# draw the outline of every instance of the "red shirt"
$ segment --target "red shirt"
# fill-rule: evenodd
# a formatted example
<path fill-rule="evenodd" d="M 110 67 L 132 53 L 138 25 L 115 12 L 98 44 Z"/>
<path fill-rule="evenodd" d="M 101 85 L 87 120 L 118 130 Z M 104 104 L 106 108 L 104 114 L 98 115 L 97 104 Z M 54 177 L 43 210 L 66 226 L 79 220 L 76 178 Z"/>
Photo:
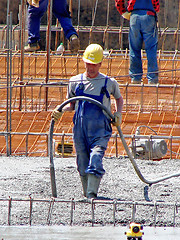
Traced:
<path fill-rule="evenodd" d="M 127 8 L 126 10 L 125 4 L 125 0 L 115 0 L 115 5 L 117 9 L 121 15 L 127 11 L 129 12 L 133 11 L 136 0 L 127 0 Z M 158 12 L 159 12 L 160 7 L 159 0 L 151 0 L 155 11 Z"/>

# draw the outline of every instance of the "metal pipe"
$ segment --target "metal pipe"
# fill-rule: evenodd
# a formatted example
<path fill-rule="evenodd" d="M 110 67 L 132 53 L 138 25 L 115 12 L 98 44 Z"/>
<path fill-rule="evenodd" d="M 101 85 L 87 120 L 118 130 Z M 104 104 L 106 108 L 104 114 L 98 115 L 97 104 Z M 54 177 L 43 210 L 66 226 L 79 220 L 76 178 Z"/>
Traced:
<path fill-rule="evenodd" d="M 157 202 L 155 202 L 154 205 L 154 226 L 156 226 L 156 221 L 158 209 Z"/>
<path fill-rule="evenodd" d="M 92 197 L 91 202 L 91 209 L 92 223 L 92 228 L 94 226 L 95 220 L 95 216 L 94 211 L 95 207 L 94 203 L 94 199 Z"/>
<path fill-rule="evenodd" d="M 117 126 L 117 129 L 119 133 L 121 140 L 128 156 L 139 178 L 145 183 L 150 185 L 161 182 L 165 180 L 169 179 L 173 177 L 176 177 L 180 176 L 180 173 L 176 173 L 171 175 L 168 175 L 164 177 L 158 179 L 152 180 L 146 180 L 140 171 L 134 159 L 132 154 L 129 149 L 121 129 L 120 126 Z M 55 178 L 55 173 L 53 157 L 53 134 L 54 124 L 55 122 L 52 118 L 49 132 L 49 143 L 50 163 L 50 170 L 51 184 L 53 197 L 57 197 L 56 185 Z M 97 101 L 91 98 L 82 96 L 77 96 L 79 97 L 74 97 L 69 99 L 65 101 L 59 106 L 58 111 L 61 111 L 65 105 L 69 104 L 71 102 L 78 101 L 76 100 L 88 101 L 96 105 L 106 112 L 111 119 L 114 120 L 114 116 L 104 105 Z"/>
<path fill-rule="evenodd" d="M 6 132 L 0 132 L 0 136 L 6 136 L 7 134 L 16 135 L 29 135 L 29 136 L 31 135 L 48 136 L 48 133 L 44 132 L 45 133 L 41 132 L 10 132 L 12 133 Z M 176 139 L 179 140 L 180 140 L 180 136 L 175 136 L 169 135 L 171 136 L 159 135 L 152 135 L 151 138 L 154 139 L 166 139 L 171 141 Z M 139 138 L 145 139 L 149 139 L 149 135 L 135 135 L 125 134 L 124 137 L 127 138 L 132 138 L 132 140 L 135 136 L 136 138 L 137 139 L 141 139 Z M 74 133 L 53 133 L 53 136 L 71 136 L 72 138 L 73 134 Z M 111 135 L 111 136 L 115 138 L 119 136 L 116 136 L 116 133 Z"/>
<path fill-rule="evenodd" d="M 52 213 L 54 205 L 55 199 L 53 198 L 50 202 L 48 214 L 47 221 L 48 225 L 50 225 Z"/>
<path fill-rule="evenodd" d="M 24 85 L 23 84 L 24 70 L 24 41 L 25 25 L 25 2 L 22 0 L 21 1 L 21 24 L 20 22 L 21 30 L 21 55 L 20 60 L 21 58 L 20 73 L 20 84 Z M 22 108 L 22 104 L 23 92 L 23 88 L 20 88 L 19 105 L 19 109 L 21 112 Z"/>
<path fill-rule="evenodd" d="M 12 85 L 12 12 L 10 12 L 10 55 L 9 70 L 9 75 L 10 73 L 9 80 L 9 87 L 10 85 L 9 94 L 9 131 L 11 132 L 12 130 L 12 105 L 11 107 L 12 103 L 12 87 L 11 89 Z M 11 134 L 10 135 L 9 150 L 11 156 L 12 150 Z"/>
<path fill-rule="evenodd" d="M 9 197 L 8 211 L 8 224 L 10 227 L 11 223 L 11 211 L 12 203 L 12 199 L 13 198 Z"/>
<path fill-rule="evenodd" d="M 54 164 L 53 157 L 53 134 L 54 124 L 55 122 L 52 118 L 49 132 L 49 147 L 48 149 L 50 157 L 50 169 L 51 185 L 52 195 L 53 197 L 57 197 L 56 181 L 55 174 Z"/>
<path fill-rule="evenodd" d="M 117 206 L 120 205 L 127 205 L 125 206 L 133 205 L 134 203 L 134 201 L 132 201 L 116 199 L 106 200 L 108 199 L 102 200 L 104 199 L 94 199 L 93 203 L 96 205 L 96 204 L 105 205 L 111 204 L 113 206 L 115 200 Z M 157 200 L 156 205 L 160 207 L 165 207 L 165 208 L 169 207 L 173 208 L 175 203 L 177 208 L 180 208 L 180 203 L 178 202 L 166 202 L 158 201 Z M 138 206 L 145 206 L 154 207 L 154 202 L 141 201 L 137 201 L 136 204 Z M 33 201 L 33 203 L 49 203 L 51 198 L 44 198 L 46 199 L 38 198 L 34 198 Z M 29 202 L 32 200 L 29 198 L 11 198 L 11 202 Z M 71 204 L 72 200 L 73 199 L 64 199 L 58 198 L 53 201 L 57 203 L 62 203 Z M 82 201 L 82 199 L 76 199 L 78 200 L 73 200 L 75 204 L 91 204 L 91 201 Z M 10 196 L 6 198 L 0 198 L 0 202 L 4 202 L 8 203 L 10 199 Z M 14 206 L 16 206 L 15 204 Z"/>
<path fill-rule="evenodd" d="M 70 79 L 63 78 L 59 78 L 58 81 L 62 80 L 61 81 L 63 82 L 56 82 L 46 83 L 42 82 L 40 83 L 30 82 L 25 84 L 25 82 L 22 86 L 22 83 L 17 81 L 16 82 L 17 85 L 14 85 L 10 88 L 24 88 L 24 85 L 27 87 L 59 87 L 66 87 L 68 84 L 68 80 Z M 169 84 L 158 84 L 160 83 L 152 85 L 147 84 L 143 84 L 143 88 L 145 87 L 150 88 L 159 88 L 157 89 L 166 88 L 173 88 L 173 91 L 175 91 L 175 93 L 173 93 L 173 99 L 176 99 L 175 98 L 176 94 L 176 90 L 180 88 L 180 84 L 171 85 Z M 130 87 L 134 88 L 135 87 L 142 87 L 140 84 L 133 84 L 126 82 L 128 83 L 121 84 L 123 83 L 119 83 L 120 88 L 121 87 L 125 87 L 126 88 L 125 92 L 126 96 L 126 100 L 128 100 L 128 95 L 127 88 Z M 25 79 L 30 81 L 34 80 L 36 79 L 29 78 Z M 6 86 L 2 86 L 4 87 L 0 87 L 0 89 L 5 89 L 8 87 Z M 126 77 L 128 76 L 119 76 L 117 77 L 113 76 L 115 78 Z M 39 78 L 38 80 L 44 80 L 43 78 Z M 53 78 L 49 79 L 52 80 L 56 80 Z M 1 80 L 3 80 L 3 77 L 1 77 Z M 173 100 L 173 104 L 174 104 L 174 100 Z"/>
<path fill-rule="evenodd" d="M 75 206 L 74 197 L 71 202 L 71 208 L 70 217 L 71 215 L 70 220 L 70 224 L 72 227 L 73 221 L 73 211 L 75 208 Z"/>
<path fill-rule="evenodd" d="M 52 13 L 52 0 L 49 0 L 48 9 L 48 22 L 47 33 L 46 48 L 47 52 L 46 73 L 46 83 L 48 83 L 49 79 L 49 69 L 50 57 L 50 53 L 51 37 L 51 29 Z M 48 104 L 48 88 L 45 88 L 45 109 L 47 112 Z"/>
<path fill-rule="evenodd" d="M 9 28 L 10 16 L 8 11 L 7 20 L 7 25 L 6 40 L 7 56 L 7 67 L 6 71 L 7 77 L 6 88 L 7 86 L 6 92 L 6 96 L 7 94 L 6 99 L 6 131 L 9 132 L 9 63 L 10 59 L 9 50 Z M 7 151 L 7 156 L 9 156 L 9 147 L 8 134 L 7 136 L 7 143 L 6 141 L 7 147 L 6 145 Z M 9 1 L 8 2 L 9 4 Z M 8 6 L 7 7 L 8 9 Z"/>
<path fill-rule="evenodd" d="M 77 16 L 78 22 L 77 20 L 78 24 L 78 28 L 80 24 L 80 12 L 81 0 L 78 0 L 78 18 Z"/>
<path fill-rule="evenodd" d="M 116 210 L 117 200 L 115 199 L 113 203 L 113 222 L 115 227 L 116 221 L 116 217 L 115 213 L 116 215 Z"/>
<path fill-rule="evenodd" d="M 33 200 L 30 195 L 30 206 L 29 219 L 29 223 L 30 227 L 32 223 L 32 210 L 33 204 Z"/>

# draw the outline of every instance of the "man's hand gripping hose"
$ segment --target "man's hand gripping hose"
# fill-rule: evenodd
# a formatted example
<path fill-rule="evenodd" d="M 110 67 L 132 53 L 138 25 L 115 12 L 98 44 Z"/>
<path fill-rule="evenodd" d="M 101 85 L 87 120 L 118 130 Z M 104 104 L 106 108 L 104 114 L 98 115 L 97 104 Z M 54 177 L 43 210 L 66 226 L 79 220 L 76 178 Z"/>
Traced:
<path fill-rule="evenodd" d="M 122 116 L 121 112 L 115 112 L 113 118 L 114 118 L 112 122 L 113 125 L 117 127 L 121 125 L 122 121 Z"/>
<path fill-rule="evenodd" d="M 60 108 L 60 105 L 59 105 L 53 110 L 52 115 L 52 119 L 53 117 L 54 121 L 58 121 L 61 117 L 63 113 L 62 109 L 61 111 L 57 110 Z"/>

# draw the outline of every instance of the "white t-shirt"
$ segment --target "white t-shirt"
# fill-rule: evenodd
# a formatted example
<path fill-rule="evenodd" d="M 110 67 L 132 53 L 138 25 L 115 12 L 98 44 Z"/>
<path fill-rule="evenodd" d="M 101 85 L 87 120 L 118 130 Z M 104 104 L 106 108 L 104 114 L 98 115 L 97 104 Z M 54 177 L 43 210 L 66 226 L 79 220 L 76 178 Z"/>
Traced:
<path fill-rule="evenodd" d="M 94 95 L 99 96 L 102 88 L 105 84 L 106 75 L 101 73 L 100 72 L 96 78 L 90 78 L 86 77 L 86 73 L 83 73 L 83 80 L 81 76 L 82 74 L 79 74 L 70 78 L 70 82 L 69 82 L 67 98 L 75 97 L 76 96 L 75 93 L 76 88 L 79 83 L 83 82 L 84 86 L 84 93 Z M 119 85 L 115 79 L 114 78 L 110 78 L 108 77 L 106 88 L 109 94 L 110 95 L 111 95 L 116 99 L 120 98 L 121 96 Z M 104 94 L 103 101 L 103 105 L 110 110 L 111 110 L 111 104 L 109 98 L 107 98 L 106 94 Z"/>

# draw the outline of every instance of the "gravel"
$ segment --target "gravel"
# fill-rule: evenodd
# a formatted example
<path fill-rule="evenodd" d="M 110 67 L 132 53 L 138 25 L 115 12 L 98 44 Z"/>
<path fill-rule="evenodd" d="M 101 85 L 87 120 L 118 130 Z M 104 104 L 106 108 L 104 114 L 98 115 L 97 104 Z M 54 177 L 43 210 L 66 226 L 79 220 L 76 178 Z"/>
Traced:
<path fill-rule="evenodd" d="M 0 221 L 0 225 L 62 225 L 87 226 L 95 225 L 99 226 L 110 225 L 127 225 L 131 221 L 136 221 L 148 226 L 180 226 L 180 215 L 179 211 L 180 205 L 180 185 L 179 183 L 180 177 L 174 177 L 156 184 L 149 186 L 141 181 L 128 158 L 104 158 L 103 162 L 106 172 L 101 182 L 97 200 L 92 201 L 84 199 L 80 180 L 76 167 L 76 162 L 75 158 L 54 158 L 56 178 L 57 195 L 56 199 L 52 198 L 49 165 L 49 158 L 34 157 L 0 157 L 1 168 L 0 169 L 0 204 L 1 210 Z M 179 172 L 180 166 L 180 160 L 171 159 L 167 159 L 159 161 L 141 160 L 136 160 L 138 166 L 144 177 L 148 180 L 152 180 Z"/>

